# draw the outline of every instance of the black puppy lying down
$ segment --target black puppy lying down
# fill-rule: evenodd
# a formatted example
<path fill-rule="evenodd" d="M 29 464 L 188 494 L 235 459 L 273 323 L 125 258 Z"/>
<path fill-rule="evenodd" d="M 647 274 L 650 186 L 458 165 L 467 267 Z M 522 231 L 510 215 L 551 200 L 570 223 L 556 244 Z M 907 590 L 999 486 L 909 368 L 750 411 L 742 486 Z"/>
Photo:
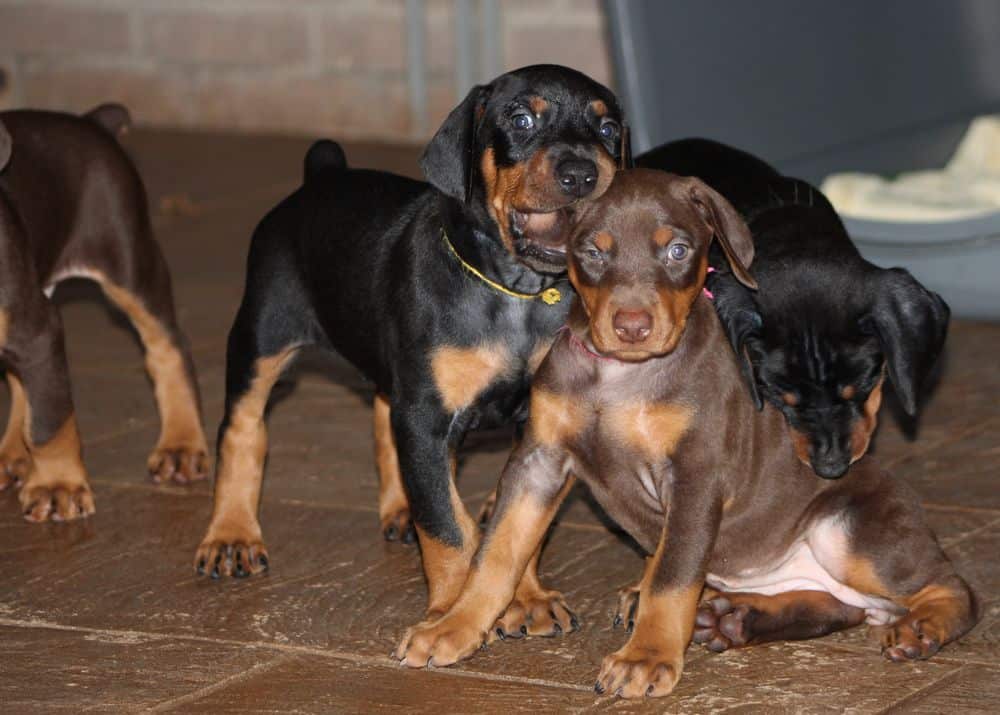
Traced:
<path fill-rule="evenodd" d="M 758 408 L 767 400 L 784 413 L 799 458 L 823 478 L 838 478 L 867 450 L 880 405 L 882 381 L 886 371 L 905 412 L 915 415 L 920 390 L 944 346 L 950 311 L 940 296 L 926 289 L 902 268 L 881 269 L 861 258 L 831 204 L 817 189 L 802 180 L 781 176 L 774 168 L 745 152 L 708 140 L 690 139 L 662 145 L 635 159 L 639 166 L 699 177 L 727 198 L 742 215 L 752 231 L 756 256 L 753 270 L 760 289 L 755 294 L 737 281 L 720 255 L 713 253 L 712 264 L 717 270 L 708 283 L 730 342 L 742 360 L 744 373 Z"/>

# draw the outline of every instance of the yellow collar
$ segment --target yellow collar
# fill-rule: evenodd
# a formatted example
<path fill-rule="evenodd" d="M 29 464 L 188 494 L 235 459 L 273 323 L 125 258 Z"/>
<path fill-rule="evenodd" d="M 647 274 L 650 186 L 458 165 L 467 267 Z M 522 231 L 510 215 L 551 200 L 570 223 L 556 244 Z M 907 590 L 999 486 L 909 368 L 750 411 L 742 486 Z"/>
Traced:
<path fill-rule="evenodd" d="M 560 302 L 562 298 L 562 293 L 558 288 L 550 287 L 538 293 L 530 294 L 513 291 L 487 277 L 477 269 L 465 261 L 458 253 L 450 241 L 444 229 L 442 227 L 442 236 L 446 245 L 452 253 L 466 270 L 497 291 L 513 297 L 525 300 L 541 299 L 546 305 L 553 305 Z"/>

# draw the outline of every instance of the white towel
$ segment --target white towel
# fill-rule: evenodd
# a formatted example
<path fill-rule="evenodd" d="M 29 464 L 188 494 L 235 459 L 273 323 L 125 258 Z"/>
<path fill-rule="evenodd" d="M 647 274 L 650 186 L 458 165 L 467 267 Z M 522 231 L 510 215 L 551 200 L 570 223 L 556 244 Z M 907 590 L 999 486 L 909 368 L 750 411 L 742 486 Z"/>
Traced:
<path fill-rule="evenodd" d="M 900 222 L 913 221 L 921 222 L 948 221 L 974 217 L 1000 211 L 1000 114 L 975 118 L 948 165 L 943 170 L 905 172 L 892 181 L 870 174 L 846 173 L 832 175 L 823 182 L 822 189 L 839 212 L 848 217 Z"/>

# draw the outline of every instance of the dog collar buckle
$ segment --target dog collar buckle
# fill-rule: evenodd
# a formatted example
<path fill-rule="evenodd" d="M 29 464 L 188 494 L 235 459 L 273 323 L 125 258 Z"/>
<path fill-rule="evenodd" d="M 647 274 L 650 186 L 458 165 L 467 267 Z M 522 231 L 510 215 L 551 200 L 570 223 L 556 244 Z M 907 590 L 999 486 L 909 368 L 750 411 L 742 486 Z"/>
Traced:
<path fill-rule="evenodd" d="M 539 295 L 540 299 L 547 305 L 553 305 L 560 302 L 562 298 L 562 292 L 557 288 L 553 287 L 542 291 Z"/>

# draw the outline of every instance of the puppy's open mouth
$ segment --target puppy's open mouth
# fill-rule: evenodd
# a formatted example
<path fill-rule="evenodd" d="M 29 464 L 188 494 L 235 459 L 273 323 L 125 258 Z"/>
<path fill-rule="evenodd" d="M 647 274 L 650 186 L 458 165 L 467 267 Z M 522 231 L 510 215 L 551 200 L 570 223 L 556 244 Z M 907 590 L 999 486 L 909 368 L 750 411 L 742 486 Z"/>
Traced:
<path fill-rule="evenodd" d="M 562 270 L 566 264 L 566 249 L 570 224 L 567 209 L 563 208 L 547 212 L 511 209 L 509 213 L 509 221 L 514 244 L 514 249 L 520 259 L 536 268 L 545 268 Z"/>

